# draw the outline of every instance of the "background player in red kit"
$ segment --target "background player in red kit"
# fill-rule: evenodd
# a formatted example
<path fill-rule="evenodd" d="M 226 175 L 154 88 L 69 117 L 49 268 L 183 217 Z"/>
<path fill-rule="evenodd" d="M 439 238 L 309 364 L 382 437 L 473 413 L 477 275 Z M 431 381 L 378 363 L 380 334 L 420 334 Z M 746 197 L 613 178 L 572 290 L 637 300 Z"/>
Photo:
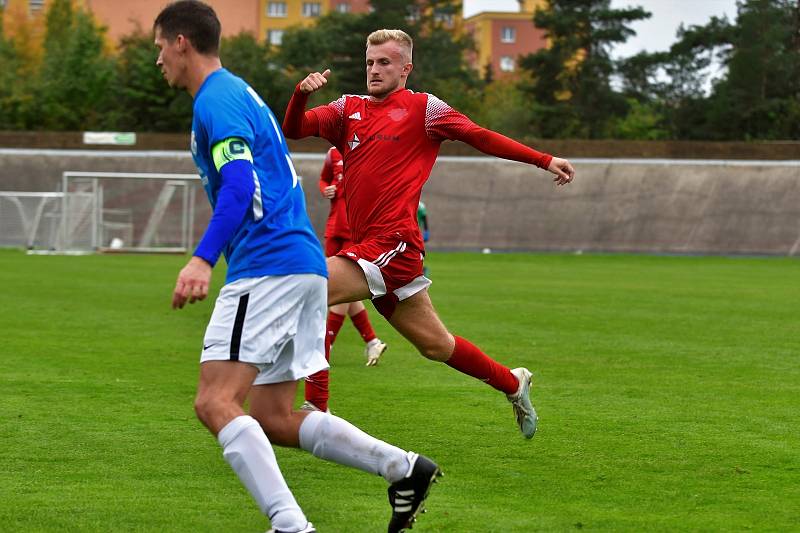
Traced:
<path fill-rule="evenodd" d="M 461 140 L 490 155 L 532 164 L 556 174 L 554 181 L 559 185 L 571 183 L 575 171 L 567 160 L 539 152 L 490 130 L 480 127 L 433 95 L 409 91 L 404 87 L 412 68 L 412 39 L 402 30 L 378 30 L 368 36 L 366 54 L 367 96 L 343 96 L 334 102 L 305 111 L 308 95 L 326 85 L 330 71 L 311 73 L 297 85 L 286 112 L 283 128 L 287 138 L 300 138 L 313 135 L 325 138 L 341 151 L 344 161 L 347 213 L 354 245 L 327 259 L 329 271 L 329 304 L 372 298 L 376 309 L 427 358 L 440 361 L 505 393 L 512 404 L 518 425 L 526 438 L 531 438 L 536 431 L 537 417 L 529 397 L 531 374 L 525 367 L 511 370 L 495 361 L 470 342 L 449 332 L 436 314 L 428 294 L 429 281 L 422 273 L 424 248 L 416 217 L 416 211 L 422 188 L 436 159 L 441 142 L 447 139 Z"/>
<path fill-rule="evenodd" d="M 336 148 L 332 147 L 327 151 L 319 182 L 319 188 L 323 197 L 330 200 L 330 210 L 324 235 L 325 239 L 325 257 L 334 256 L 341 250 L 352 245 L 344 198 L 343 179 L 343 163 L 342 156 Z M 357 301 L 330 306 L 326 324 L 326 357 L 330 358 L 330 350 L 346 317 L 349 316 L 365 343 L 366 366 L 376 366 L 380 357 L 387 347 L 376 335 L 369 320 L 366 308 L 361 301 Z M 301 409 L 327 411 L 329 395 L 329 371 L 326 369 L 307 377 L 305 381 L 305 401 Z"/>

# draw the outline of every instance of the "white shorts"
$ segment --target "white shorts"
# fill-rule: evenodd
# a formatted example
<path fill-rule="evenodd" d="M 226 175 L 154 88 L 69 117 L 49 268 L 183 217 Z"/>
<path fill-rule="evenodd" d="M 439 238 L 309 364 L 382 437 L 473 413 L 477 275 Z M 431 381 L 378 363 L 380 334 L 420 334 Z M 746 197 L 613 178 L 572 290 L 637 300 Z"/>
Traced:
<path fill-rule="evenodd" d="M 205 334 L 200 362 L 224 360 L 246 362 L 258 368 L 259 373 L 254 381 L 255 385 L 295 381 L 329 367 L 324 355 L 324 341 L 327 311 L 327 279 L 316 274 L 298 274 L 283 276 L 270 276 L 240 279 L 226 285 L 221 289 Z"/>

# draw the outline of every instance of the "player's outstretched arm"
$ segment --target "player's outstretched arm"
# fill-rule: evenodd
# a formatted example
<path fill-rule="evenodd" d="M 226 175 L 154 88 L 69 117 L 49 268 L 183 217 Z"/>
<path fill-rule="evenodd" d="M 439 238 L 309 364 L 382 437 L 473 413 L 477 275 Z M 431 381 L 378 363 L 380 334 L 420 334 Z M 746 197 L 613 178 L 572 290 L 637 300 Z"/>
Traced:
<path fill-rule="evenodd" d="M 536 150 L 497 132 L 479 126 L 465 116 L 434 96 L 429 95 L 426 123 L 426 129 L 431 138 L 459 140 L 468 144 L 488 155 L 535 165 L 556 175 L 554 181 L 559 185 L 570 183 L 574 177 L 575 171 L 569 161 Z"/>
<path fill-rule="evenodd" d="M 471 127 L 460 130 L 456 138 L 469 144 L 485 153 L 506 159 L 533 164 L 554 174 L 553 181 L 558 185 L 564 185 L 570 183 L 574 178 L 575 170 L 568 160 L 550 155 L 536 150 L 498 133 L 473 124 Z"/>

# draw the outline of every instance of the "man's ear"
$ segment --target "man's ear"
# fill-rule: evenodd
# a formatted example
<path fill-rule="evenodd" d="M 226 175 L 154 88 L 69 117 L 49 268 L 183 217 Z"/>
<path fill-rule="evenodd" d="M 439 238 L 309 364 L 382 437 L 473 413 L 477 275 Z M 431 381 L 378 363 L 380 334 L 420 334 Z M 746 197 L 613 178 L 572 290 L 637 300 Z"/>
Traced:
<path fill-rule="evenodd" d="M 178 34 L 175 40 L 176 44 L 176 48 L 180 53 L 186 52 L 189 45 L 188 39 L 182 34 Z"/>
<path fill-rule="evenodd" d="M 413 64 L 411 63 L 406 63 L 403 67 L 403 76 L 407 78 L 410 74 L 413 69 Z"/>

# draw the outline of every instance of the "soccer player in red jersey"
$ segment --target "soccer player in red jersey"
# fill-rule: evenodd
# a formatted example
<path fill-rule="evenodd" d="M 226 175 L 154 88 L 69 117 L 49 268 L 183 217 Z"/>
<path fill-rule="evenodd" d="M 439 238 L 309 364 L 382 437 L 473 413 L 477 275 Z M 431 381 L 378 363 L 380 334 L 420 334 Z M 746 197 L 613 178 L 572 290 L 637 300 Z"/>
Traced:
<path fill-rule="evenodd" d="M 433 95 L 404 89 L 412 67 L 412 39 L 402 30 L 378 30 L 367 37 L 366 72 L 368 96 L 346 95 L 329 104 L 305 110 L 308 96 L 326 85 L 331 70 L 311 73 L 298 84 L 288 106 L 283 125 L 284 134 L 290 138 L 317 136 L 325 138 L 342 152 L 346 177 L 344 184 L 348 220 L 354 245 L 327 259 L 329 272 L 328 303 L 334 304 L 371 298 L 377 310 L 427 358 L 440 361 L 505 393 L 512 404 L 518 425 L 526 438 L 531 438 L 536 431 L 537 417 L 529 396 L 531 372 L 524 368 L 510 369 L 489 357 L 467 340 L 450 333 L 435 312 L 428 293 L 430 282 L 422 273 L 424 248 L 415 214 L 423 185 L 428 178 L 442 142 L 447 139 L 463 141 L 490 155 L 532 164 L 552 172 L 557 186 L 571 183 L 575 170 L 567 160 L 541 153 L 493 131 L 480 127 Z"/>
<path fill-rule="evenodd" d="M 324 235 L 325 239 L 325 257 L 335 256 L 339 251 L 352 245 L 343 192 L 343 162 L 341 154 L 335 147 L 331 147 L 326 155 L 319 182 L 319 188 L 323 197 L 330 200 L 330 210 Z M 370 322 L 366 308 L 361 301 L 331 305 L 327 316 L 325 341 L 326 357 L 330 358 L 330 350 L 346 317 L 349 316 L 365 343 L 366 366 L 376 366 L 387 345 L 378 338 Z M 308 376 L 305 381 L 305 401 L 301 409 L 327 411 L 329 395 L 329 371 L 326 369 Z"/>

